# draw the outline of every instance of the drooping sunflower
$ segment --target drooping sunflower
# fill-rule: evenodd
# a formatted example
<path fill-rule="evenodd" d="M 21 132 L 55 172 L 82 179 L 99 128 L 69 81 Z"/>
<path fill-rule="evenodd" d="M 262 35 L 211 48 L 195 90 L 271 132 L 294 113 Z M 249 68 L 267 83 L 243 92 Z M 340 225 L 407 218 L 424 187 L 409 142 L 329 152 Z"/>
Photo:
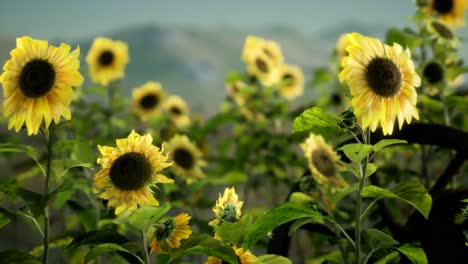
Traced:
<path fill-rule="evenodd" d="M 162 254 L 167 253 L 163 248 L 167 247 L 172 248 L 176 248 L 180 247 L 180 241 L 184 239 L 188 239 L 192 233 L 189 223 L 191 216 L 185 212 L 174 217 L 170 218 L 161 224 L 157 224 L 150 233 L 151 234 L 150 253 L 155 253 Z"/>
<path fill-rule="evenodd" d="M 458 40 L 455 34 L 448 26 L 441 22 L 434 19 L 432 19 L 427 23 L 427 27 L 428 31 L 432 34 L 433 39 L 435 39 L 439 44 L 443 44 L 447 45 L 451 47 L 455 47 L 457 46 L 459 41 Z"/>
<path fill-rule="evenodd" d="M 74 97 L 74 92 L 72 88 L 82 86 L 83 78 L 78 70 L 80 65 L 79 59 L 80 49 L 78 48 L 70 52 L 71 47 L 63 42 L 59 47 L 49 46 L 47 40 L 38 40 L 25 36 L 16 39 L 16 48 L 10 52 L 12 58 L 5 63 L 0 79 L 3 87 L 3 110 L 5 117 L 9 117 L 8 130 L 14 127 L 17 133 L 25 123 L 28 135 L 38 134 L 43 118 L 46 130 L 53 121 L 58 124 L 62 115 L 67 120 L 71 118 L 69 106 Z"/>
<path fill-rule="evenodd" d="M 244 105 L 248 98 L 248 96 L 243 94 L 242 93 L 242 89 L 247 86 L 244 82 L 240 80 L 236 80 L 236 81 L 229 82 L 225 84 L 228 94 L 238 105 Z"/>
<path fill-rule="evenodd" d="M 279 93 L 281 96 L 291 100 L 298 96 L 302 95 L 304 88 L 304 79 L 302 71 L 300 67 L 292 65 L 283 64 L 280 69 L 280 78 L 283 83 L 279 88 Z"/>
<path fill-rule="evenodd" d="M 468 2 L 465 0 L 431 0 L 429 5 L 422 10 L 428 15 L 431 16 L 437 14 L 440 20 L 453 28 L 460 27 L 465 25 L 464 16 L 465 9 L 468 7 Z"/>
<path fill-rule="evenodd" d="M 106 86 L 111 82 L 121 79 L 124 77 L 125 68 L 129 61 L 128 48 L 127 44 L 122 41 L 115 41 L 111 39 L 102 37 L 99 37 L 94 40 L 85 60 L 89 66 L 90 75 L 93 82 Z"/>
<path fill-rule="evenodd" d="M 189 109 L 187 104 L 181 97 L 173 95 L 174 96 L 171 96 L 165 101 L 164 106 L 165 110 L 168 112 L 170 120 L 174 123 L 173 124 L 180 129 L 188 126 L 192 123 L 191 122 L 189 114 Z"/>
<path fill-rule="evenodd" d="M 244 252 L 242 247 L 238 248 L 234 246 L 233 249 L 237 257 L 238 261 L 239 264 L 254 264 L 256 261 L 256 256 L 252 254 L 250 250 L 248 250 Z M 205 264 L 220 264 L 225 263 L 221 260 L 223 259 L 216 258 L 218 257 L 209 256 Z"/>
<path fill-rule="evenodd" d="M 218 223 L 221 221 L 231 222 L 235 222 L 239 220 L 242 213 L 242 209 L 244 202 L 239 200 L 239 198 L 236 192 L 234 187 L 230 188 L 226 188 L 223 195 L 219 194 L 219 197 L 215 205 L 212 209 L 216 217 L 211 223 Z"/>
<path fill-rule="evenodd" d="M 248 64 L 251 60 L 253 55 L 258 52 L 265 54 L 274 66 L 278 66 L 282 64 L 284 59 L 280 46 L 277 42 L 266 40 L 262 38 L 254 36 L 248 36 L 245 42 L 242 54 L 242 59 Z"/>
<path fill-rule="evenodd" d="M 313 178 L 320 184 L 324 184 L 332 186 L 342 187 L 346 187 L 348 184 L 337 173 L 337 162 L 340 158 L 338 154 L 334 151 L 332 147 L 326 143 L 321 135 L 316 135 L 311 133 L 304 143 L 300 144 L 301 149 L 304 151 L 304 154 L 308 162 L 308 166 L 311 172 Z"/>
<path fill-rule="evenodd" d="M 412 118 L 419 119 L 418 112 L 416 106 L 417 94 L 415 88 L 420 86 L 421 79 L 416 72 L 409 49 L 404 50 L 399 44 L 395 43 L 391 46 L 382 44 L 378 39 L 363 36 L 357 33 L 347 35 L 352 44 L 346 50 L 350 53 L 342 61 L 342 70 L 339 76 L 341 82 L 346 81 L 349 87 L 352 96 L 351 105 L 354 109 L 355 114 L 363 128 L 370 127 L 371 131 L 375 131 L 379 124 L 382 126 L 383 134 L 392 134 L 395 122 L 397 118 L 400 130 L 405 120 L 409 124 Z"/>
<path fill-rule="evenodd" d="M 148 134 L 141 136 L 133 130 L 127 138 L 119 139 L 116 140 L 117 147 L 101 146 L 97 146 L 102 156 L 97 159 L 97 163 L 102 165 L 102 169 L 95 174 L 94 181 L 93 192 L 97 194 L 100 198 L 108 200 L 108 207 L 115 207 L 115 214 L 117 215 L 126 210 L 130 211 L 136 209 L 138 205 L 159 205 L 158 200 L 154 197 L 150 187 L 154 186 L 158 183 L 171 183 L 175 182 L 159 172 L 172 164 L 167 162 L 168 156 L 163 154 L 164 149 L 160 149 L 152 144 L 152 137 Z"/>
<path fill-rule="evenodd" d="M 143 120 L 147 120 L 160 114 L 160 110 L 165 98 L 165 92 L 159 82 L 150 81 L 141 86 L 136 88 L 132 91 L 132 95 L 133 101 L 132 107 L 135 113 Z"/>
<path fill-rule="evenodd" d="M 167 150 L 169 157 L 173 162 L 171 169 L 174 173 L 182 178 L 189 183 L 202 178 L 205 176 L 200 167 L 206 166 L 206 162 L 202 158 L 202 153 L 194 143 L 192 143 L 186 135 L 176 135 L 172 138 L 171 138 L 167 145 Z"/>

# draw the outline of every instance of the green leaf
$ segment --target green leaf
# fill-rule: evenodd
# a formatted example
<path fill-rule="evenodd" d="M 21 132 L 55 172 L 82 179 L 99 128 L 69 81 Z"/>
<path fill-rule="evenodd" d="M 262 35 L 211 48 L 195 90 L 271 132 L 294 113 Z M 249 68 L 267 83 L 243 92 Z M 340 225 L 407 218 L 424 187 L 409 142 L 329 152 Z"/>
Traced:
<path fill-rule="evenodd" d="M 410 244 L 405 244 L 397 249 L 400 253 L 404 254 L 407 257 L 415 264 L 427 264 L 428 262 L 426 255 L 423 249 L 414 245 Z"/>
<path fill-rule="evenodd" d="M 85 245 L 93 246 L 105 243 L 115 243 L 120 245 L 129 241 L 126 237 L 115 231 L 107 229 L 102 230 L 94 230 L 78 236 L 67 246 L 67 250 L 70 250 L 80 246 Z"/>
<path fill-rule="evenodd" d="M 213 228 L 218 235 L 224 240 L 222 241 L 227 241 L 233 244 L 240 244 L 248 227 L 252 224 L 253 220 L 252 216 L 248 215 L 244 215 L 238 222 L 234 223 L 226 222 L 222 222 L 217 225 L 213 225 Z"/>
<path fill-rule="evenodd" d="M 374 149 L 372 145 L 357 143 L 353 143 L 342 146 L 341 148 L 340 148 L 350 160 L 359 163 L 368 155 L 374 150 L 372 149 Z"/>
<path fill-rule="evenodd" d="M 34 160 L 37 161 L 39 157 L 39 153 L 37 149 L 33 147 L 27 145 L 11 143 L 4 143 L 0 144 L 0 152 L 17 152 L 24 153 L 30 157 Z"/>
<path fill-rule="evenodd" d="M 390 236 L 383 232 L 377 229 L 368 229 L 363 232 L 363 237 L 367 244 L 371 246 L 372 249 L 382 248 L 386 248 L 400 244 Z"/>
<path fill-rule="evenodd" d="M 311 86 L 319 85 L 321 84 L 330 82 L 334 78 L 336 78 L 328 68 L 319 68 L 315 70 L 313 74 L 313 78 L 310 83 Z"/>
<path fill-rule="evenodd" d="M 307 132 L 311 132 L 319 134 L 324 134 L 333 133 L 339 131 L 338 123 L 339 119 L 338 117 L 327 112 L 317 107 L 314 107 L 304 111 L 300 116 L 295 118 L 293 124 L 293 133 Z"/>
<path fill-rule="evenodd" d="M 16 216 L 16 212 L 10 210 L 6 208 L 0 207 L 0 228 L 1 228 L 10 222 L 11 219 Z"/>
<path fill-rule="evenodd" d="M 79 143 L 81 141 L 78 139 L 73 139 L 71 140 L 61 140 L 53 144 L 52 148 L 53 152 L 59 152 L 63 151 L 72 150 L 75 146 L 75 145 Z"/>
<path fill-rule="evenodd" d="M 144 262 L 141 258 L 134 254 L 130 252 L 126 249 L 119 245 L 114 243 L 105 243 L 96 246 L 91 249 L 85 257 L 84 263 L 87 263 L 91 261 L 97 257 L 111 252 L 116 252 L 120 254 L 124 254 L 125 255 L 125 259 L 131 263 L 142 263 L 144 264 Z"/>
<path fill-rule="evenodd" d="M 156 222 L 164 216 L 170 208 L 170 203 L 166 203 L 161 206 L 143 206 L 137 209 L 130 215 L 128 220 L 130 225 L 139 230 L 147 231 L 151 224 Z"/>
<path fill-rule="evenodd" d="M 318 217 L 314 216 L 311 217 L 306 217 L 301 219 L 297 219 L 290 227 L 289 230 L 289 234 L 291 235 L 297 231 L 298 229 L 307 224 L 312 223 L 318 223 L 322 224 L 324 222 L 322 216 Z"/>
<path fill-rule="evenodd" d="M 271 231 L 275 228 L 283 224 L 297 219 L 314 216 L 321 217 L 321 215 L 319 211 L 309 206 L 290 202 L 287 202 L 275 208 L 268 212 L 264 215 L 258 218 L 256 222 L 248 228 L 244 240 L 244 249 L 250 248 L 256 241 L 265 236 Z"/>
<path fill-rule="evenodd" d="M 235 253 L 231 247 L 223 244 L 219 241 L 208 235 L 204 234 L 197 234 L 193 233 L 188 239 L 181 241 L 181 246 L 171 255 L 171 259 L 169 263 L 177 263 L 176 260 L 183 256 L 191 254 L 195 254 L 211 256 L 217 257 L 222 259 L 226 262 L 232 264 L 237 264 L 237 257 Z"/>
<path fill-rule="evenodd" d="M 11 180 L 0 180 L 0 192 L 2 192 L 10 198 L 14 200 L 15 199 L 18 197 L 17 192 L 17 191 L 20 187 L 18 182 L 17 179 L 13 179 Z"/>
<path fill-rule="evenodd" d="M 336 191 L 336 192 L 331 195 L 331 198 L 334 204 L 337 205 L 339 201 L 340 201 L 345 197 L 350 194 L 357 191 L 359 187 L 359 183 L 356 183 L 346 188 L 341 189 Z"/>
<path fill-rule="evenodd" d="M 274 255 L 271 254 L 267 255 L 263 255 L 256 258 L 255 264 L 292 264 L 291 260 L 282 256 Z"/>
<path fill-rule="evenodd" d="M 375 173 L 378 168 L 374 163 L 368 163 L 366 167 L 365 177 L 369 177 L 370 176 L 374 173 Z"/>
<path fill-rule="evenodd" d="M 406 144 L 407 142 L 406 140 L 392 139 L 383 139 L 384 140 L 380 140 L 378 143 L 374 144 L 373 148 L 374 152 L 376 152 L 385 147 L 390 146 L 388 145 L 401 144 Z"/>
<path fill-rule="evenodd" d="M 390 190 L 385 189 L 374 185 L 364 187 L 360 194 L 364 197 L 383 198 L 396 198 L 413 206 L 427 219 L 432 205 L 432 199 L 425 188 L 417 179 L 411 178 L 400 183 Z"/>
<path fill-rule="evenodd" d="M 399 251 L 393 251 L 382 258 L 376 262 L 374 263 L 377 264 L 389 264 L 400 263 L 400 256 L 398 252 Z"/>
<path fill-rule="evenodd" d="M 42 215 L 44 206 L 45 206 L 45 201 L 44 196 L 40 194 L 23 188 L 19 188 L 17 191 L 18 196 L 19 196 L 25 201 L 27 206 L 31 211 L 32 215 L 35 217 Z"/>
<path fill-rule="evenodd" d="M 415 35 L 411 34 L 408 32 L 400 30 L 395 28 L 392 28 L 387 31 L 386 39 L 385 43 L 389 45 L 393 45 L 394 42 L 398 43 L 404 48 L 409 48 L 411 49 L 416 47 L 420 45 L 422 41 L 420 38 Z"/>
<path fill-rule="evenodd" d="M 291 202 L 292 202 L 300 204 L 305 204 L 313 200 L 314 199 L 310 196 L 302 192 L 294 192 L 290 195 L 289 200 Z"/>
<path fill-rule="evenodd" d="M 30 254 L 17 250 L 8 250 L 0 252 L 0 259 L 2 263 L 17 264 L 40 264 L 41 262 L 36 258 Z"/>
<path fill-rule="evenodd" d="M 79 167 L 92 168 L 94 164 L 90 163 L 87 163 L 75 160 L 67 159 L 63 159 L 65 160 L 53 160 L 52 163 L 52 168 L 56 176 L 56 177 L 60 178 L 64 176 L 68 171 L 68 170 L 72 168 Z"/>
<path fill-rule="evenodd" d="M 352 163 L 354 164 L 349 164 L 343 161 L 339 160 L 338 159 L 338 163 L 342 166 L 348 171 L 350 172 L 358 178 L 360 177 L 359 170 L 359 168 L 360 164 Z"/>

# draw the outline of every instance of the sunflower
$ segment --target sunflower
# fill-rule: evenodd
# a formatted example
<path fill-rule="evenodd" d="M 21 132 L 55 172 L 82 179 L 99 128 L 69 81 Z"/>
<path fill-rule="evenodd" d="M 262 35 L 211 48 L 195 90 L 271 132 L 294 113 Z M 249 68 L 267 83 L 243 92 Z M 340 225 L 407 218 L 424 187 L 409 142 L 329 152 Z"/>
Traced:
<path fill-rule="evenodd" d="M 247 86 L 243 81 L 239 80 L 234 80 L 236 81 L 228 82 L 225 85 L 229 96 L 239 105 L 244 105 L 248 98 L 248 96 L 243 94 L 242 93 L 242 89 Z"/>
<path fill-rule="evenodd" d="M 201 151 L 197 147 L 196 145 L 191 142 L 187 136 L 183 135 L 176 135 L 167 143 L 167 150 L 169 157 L 173 162 L 173 166 L 171 168 L 175 174 L 181 177 L 189 183 L 192 183 L 194 180 L 203 178 L 205 176 L 201 169 L 202 166 L 206 166 L 206 162 L 201 159 L 202 155 Z"/>
<path fill-rule="evenodd" d="M 443 45 L 447 45 L 451 47 L 455 47 L 457 46 L 459 41 L 454 32 L 446 25 L 445 24 L 435 20 L 436 19 L 431 19 L 427 24 L 427 29 L 432 35 L 433 39 L 435 39 L 438 43 Z"/>
<path fill-rule="evenodd" d="M 160 114 L 160 107 L 165 97 L 165 93 L 160 83 L 150 81 L 132 91 L 133 103 L 133 108 L 135 113 L 143 120 L 147 120 L 151 118 Z"/>
<path fill-rule="evenodd" d="M 320 184 L 324 184 L 341 187 L 346 187 L 348 184 L 341 177 L 337 175 L 337 162 L 340 158 L 330 145 L 326 144 L 322 136 L 311 133 L 304 143 L 300 144 L 301 149 L 304 151 L 304 154 L 308 162 L 308 166 L 311 172 L 313 178 Z"/>
<path fill-rule="evenodd" d="M 301 68 L 297 66 L 291 65 L 283 64 L 280 69 L 280 78 L 283 82 L 279 89 L 279 94 L 284 97 L 290 100 L 298 96 L 302 95 L 304 88 L 304 77 Z"/>
<path fill-rule="evenodd" d="M 85 60 L 89 66 L 91 78 L 93 82 L 106 86 L 111 82 L 117 80 L 122 79 L 124 76 L 125 65 L 129 63 L 128 48 L 126 43 L 122 41 L 114 41 L 108 38 L 99 37 L 94 40 Z"/>
<path fill-rule="evenodd" d="M 164 105 L 164 107 L 168 113 L 169 115 L 170 120 L 179 128 L 184 128 L 190 125 L 191 121 L 189 115 L 189 111 L 188 106 L 184 100 L 181 97 L 177 96 L 170 96 L 166 101 Z"/>
<path fill-rule="evenodd" d="M 278 66 L 282 64 L 284 59 L 279 44 L 273 41 L 266 40 L 262 38 L 254 36 L 248 36 L 245 42 L 242 54 L 242 58 L 247 64 L 251 59 L 251 55 L 256 53 L 258 51 L 266 55 L 273 65 Z"/>
<path fill-rule="evenodd" d="M 11 51 L 11 59 L 6 62 L 3 68 L 3 72 L 0 77 L 0 83 L 2 83 L 4 100 L 3 105 L 4 116 L 9 118 L 8 130 L 14 127 L 17 133 L 25 123 L 28 135 L 38 134 L 43 118 L 46 130 L 52 122 L 59 123 L 61 116 L 68 120 L 72 117 L 69 106 L 74 96 L 74 92 L 72 88 L 82 86 L 83 78 L 78 70 L 80 65 L 79 59 L 80 49 L 78 48 L 70 52 L 71 47 L 63 42 L 59 47 L 49 46 L 47 40 L 38 40 L 25 36 L 16 39 L 16 48 Z"/>
<path fill-rule="evenodd" d="M 184 239 L 188 239 L 192 233 L 189 225 L 190 215 L 186 213 L 182 213 L 174 217 L 172 217 L 161 224 L 156 224 L 154 229 L 150 232 L 151 236 L 150 253 L 157 252 L 155 253 L 162 254 L 167 253 L 163 248 L 167 247 L 172 248 L 176 248 L 180 247 L 180 241 Z"/>
<path fill-rule="evenodd" d="M 248 250 L 244 252 L 243 248 L 238 248 L 234 246 L 233 249 L 237 257 L 238 263 L 241 264 L 254 264 L 256 261 L 256 256 L 251 253 L 250 250 Z M 206 264 L 220 264 L 225 263 L 220 259 L 216 257 L 211 256 L 210 255 L 205 263 Z"/>
<path fill-rule="evenodd" d="M 338 40 L 338 41 L 336 44 L 336 52 L 338 60 L 339 61 L 340 61 L 345 57 L 349 54 L 348 53 L 346 49 L 351 43 L 349 39 L 348 38 L 347 34 L 342 34 Z"/>
<path fill-rule="evenodd" d="M 117 147 L 101 146 L 97 146 L 102 156 L 97 159 L 97 163 L 102 165 L 102 169 L 94 176 L 94 186 L 93 190 L 100 198 L 108 200 L 108 207 L 115 207 L 116 216 L 125 210 L 133 210 L 137 208 L 137 205 L 159 205 L 158 200 L 154 198 L 150 188 L 158 183 L 173 183 L 173 180 L 159 173 L 163 169 L 170 166 L 172 164 L 167 162 L 168 157 L 163 154 L 164 149 L 161 150 L 152 144 L 152 137 L 148 134 L 141 136 L 133 130 L 127 138 L 119 139 L 116 140 Z"/>
<path fill-rule="evenodd" d="M 215 205 L 212 209 L 216 217 L 211 223 L 219 223 L 219 221 L 234 222 L 239 220 L 242 213 L 241 210 L 244 202 L 239 200 L 239 198 L 236 192 L 234 187 L 230 188 L 226 188 L 223 195 L 219 194 L 219 197 Z"/>
<path fill-rule="evenodd" d="M 380 122 L 384 135 L 388 134 L 392 134 L 395 121 L 397 118 L 400 130 L 404 122 L 410 123 L 412 118 L 418 119 L 418 112 L 416 106 L 417 94 L 415 88 L 421 85 L 421 79 L 416 72 L 409 49 L 404 50 L 399 44 L 395 43 L 391 46 L 382 44 L 378 39 L 363 36 L 357 33 L 347 35 L 353 45 L 348 46 L 347 50 L 350 54 L 344 58 L 342 62 L 342 70 L 339 76 L 341 82 L 346 81 L 349 87 L 352 98 L 351 105 L 354 109 L 355 114 L 364 129 L 370 127 L 371 131 L 375 131 Z"/>
<path fill-rule="evenodd" d="M 466 8 L 468 4 L 466 0 L 431 0 L 430 4 L 422 10 L 428 15 L 431 16 L 437 14 L 440 20 L 453 28 L 460 27 L 465 25 L 464 17 L 464 13 Z"/>

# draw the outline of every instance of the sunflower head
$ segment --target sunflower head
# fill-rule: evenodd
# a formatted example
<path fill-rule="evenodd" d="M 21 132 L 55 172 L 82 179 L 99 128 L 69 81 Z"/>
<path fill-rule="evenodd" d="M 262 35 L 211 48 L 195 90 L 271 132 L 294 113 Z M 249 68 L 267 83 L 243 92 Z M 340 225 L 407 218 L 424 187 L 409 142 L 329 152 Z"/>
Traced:
<path fill-rule="evenodd" d="M 262 38 L 254 36 L 248 36 L 245 41 L 245 42 L 242 54 L 242 59 L 247 63 L 252 59 L 251 56 L 258 52 L 265 54 L 274 66 L 278 66 L 282 64 L 284 59 L 282 53 L 281 49 L 278 43 L 273 41 L 266 40 Z"/>
<path fill-rule="evenodd" d="M 165 93 L 160 83 L 150 81 L 141 86 L 136 88 L 132 91 L 132 95 L 133 101 L 132 107 L 135 113 L 143 120 L 147 120 L 160 114 L 160 110 L 165 98 Z"/>
<path fill-rule="evenodd" d="M 166 111 L 168 114 L 171 121 L 177 128 L 182 129 L 188 127 L 191 123 L 189 109 L 187 103 L 179 96 L 172 95 L 165 102 L 163 106 Z"/>
<path fill-rule="evenodd" d="M 399 44 L 395 43 L 391 46 L 382 44 L 378 39 L 363 36 L 357 33 L 347 35 L 352 44 L 347 47 L 349 55 L 342 59 L 342 65 L 343 68 L 339 76 L 341 82 L 346 81 L 349 87 L 352 98 L 351 105 L 358 120 L 364 128 L 370 127 L 371 131 L 375 131 L 380 124 L 384 135 L 393 133 L 395 121 L 398 120 L 400 130 L 405 120 L 409 124 L 413 117 L 418 119 L 418 112 L 416 106 L 417 94 L 415 88 L 420 86 L 421 80 L 415 70 L 409 49 L 404 50 Z"/>
<path fill-rule="evenodd" d="M 313 178 L 320 184 L 325 184 L 330 186 L 345 187 L 348 185 L 337 173 L 338 168 L 337 166 L 337 162 L 340 158 L 330 145 L 326 144 L 322 136 L 320 135 L 316 135 L 311 133 L 304 143 L 300 145 L 308 162 L 308 165 L 311 172 Z"/>
<path fill-rule="evenodd" d="M 127 44 L 122 41 L 115 41 L 111 39 L 102 37 L 97 37 L 93 42 L 85 60 L 89 66 L 90 75 L 93 82 L 106 86 L 111 82 L 121 79 L 124 77 L 125 68 L 129 61 L 128 48 Z"/>
<path fill-rule="evenodd" d="M 349 54 L 348 53 L 346 49 L 351 43 L 349 39 L 348 38 L 347 34 L 342 34 L 339 38 L 336 44 L 336 52 L 338 60 L 340 61 L 345 57 Z"/>
<path fill-rule="evenodd" d="M 154 225 L 154 227 L 150 233 L 151 236 L 150 253 L 157 252 L 155 253 L 161 254 L 168 253 L 162 248 L 176 248 L 180 247 L 180 241 L 184 239 L 188 239 L 192 233 L 189 225 L 190 215 L 186 213 L 183 213 L 168 219 L 162 223 Z"/>
<path fill-rule="evenodd" d="M 247 86 L 243 81 L 239 80 L 234 80 L 236 81 L 227 82 L 225 85 L 227 91 L 229 96 L 239 105 L 244 105 L 248 99 L 248 95 L 246 95 L 242 93 L 242 89 Z"/>
<path fill-rule="evenodd" d="M 460 27 L 465 25 L 464 13 L 466 8 L 467 8 L 468 4 L 465 0 L 431 0 L 429 4 L 423 8 L 423 12 L 430 16 L 436 15 L 441 21 L 453 28 Z"/>
<path fill-rule="evenodd" d="M 304 88 L 304 79 L 302 71 L 300 67 L 292 65 L 283 64 L 280 68 L 280 72 L 279 75 L 282 82 L 279 89 L 279 94 L 283 97 L 287 99 L 291 100 L 298 96 L 302 95 Z"/>
<path fill-rule="evenodd" d="M 444 79 L 445 71 L 443 65 L 435 61 L 433 61 L 426 64 L 423 70 L 423 77 L 425 81 L 431 85 L 439 83 Z"/>
<path fill-rule="evenodd" d="M 283 57 L 279 46 L 276 42 L 264 40 L 264 39 L 252 36 L 248 36 L 245 42 L 242 58 L 247 66 L 247 72 L 258 80 L 264 85 L 271 85 L 276 83 L 279 81 L 278 68 L 283 62 Z"/>
<path fill-rule="evenodd" d="M 240 248 L 233 246 L 233 249 L 237 257 L 237 260 L 239 264 L 254 264 L 256 261 L 256 256 L 252 254 L 250 250 L 248 250 L 244 251 L 242 247 Z M 206 264 L 221 264 L 225 263 L 224 261 L 216 257 L 211 256 L 210 255 L 205 263 Z"/>
<path fill-rule="evenodd" d="M 451 47 L 456 47 L 458 43 L 458 39 L 457 39 L 455 34 L 452 29 L 445 24 L 440 21 L 433 19 L 431 19 L 427 24 L 427 28 L 428 30 L 436 40 L 438 43 L 442 44 L 446 44 Z"/>
<path fill-rule="evenodd" d="M 223 195 L 219 194 L 219 197 L 214 207 L 213 206 L 213 211 L 218 221 L 232 222 L 236 222 L 240 219 L 242 206 L 243 206 L 243 201 L 239 201 L 239 198 L 236 192 L 234 187 L 230 188 L 226 188 Z"/>
<path fill-rule="evenodd" d="M 3 111 L 5 116 L 9 118 L 8 130 L 14 127 L 17 133 L 25 123 L 29 135 L 37 134 L 43 119 L 46 130 L 52 121 L 58 124 L 62 116 L 66 119 L 72 118 L 69 106 L 74 97 L 74 92 L 72 88 L 82 86 L 83 78 L 78 70 L 80 65 L 79 58 L 80 51 L 79 47 L 70 53 L 71 47 L 63 42 L 59 47 L 49 46 L 47 41 L 34 39 L 25 36 L 16 39 L 16 48 L 10 52 L 12 58 L 5 63 L 0 79 L 3 87 L 3 95 L 5 99 L 3 103 Z"/>
<path fill-rule="evenodd" d="M 191 142 L 187 136 L 183 135 L 176 135 L 172 138 L 171 138 L 167 145 L 167 151 L 169 154 L 169 158 L 173 161 L 173 165 L 171 168 L 175 174 L 179 176 L 189 183 L 190 183 L 205 176 L 201 169 L 206 163 L 202 158 L 202 153 L 195 144 Z"/>
<path fill-rule="evenodd" d="M 154 197 L 150 187 L 158 183 L 173 183 L 173 180 L 168 178 L 159 172 L 172 164 L 167 162 L 168 157 L 164 155 L 162 150 L 152 144 L 152 137 L 148 134 L 141 136 L 133 130 L 127 138 L 120 139 L 116 139 L 117 147 L 98 146 L 100 152 L 102 156 L 97 159 L 97 163 L 103 167 L 97 173 L 94 178 L 94 185 L 93 190 L 100 198 L 109 200 L 108 206 L 116 208 L 115 213 L 117 215 L 126 210 L 132 210 L 136 209 L 138 205 L 157 205 L 160 203 Z"/>

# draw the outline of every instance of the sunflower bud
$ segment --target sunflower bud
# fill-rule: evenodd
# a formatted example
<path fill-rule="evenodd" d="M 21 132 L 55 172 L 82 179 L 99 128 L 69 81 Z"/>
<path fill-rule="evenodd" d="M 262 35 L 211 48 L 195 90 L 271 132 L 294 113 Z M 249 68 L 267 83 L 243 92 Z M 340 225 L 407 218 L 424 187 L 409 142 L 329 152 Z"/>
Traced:
<path fill-rule="evenodd" d="M 356 123 L 356 117 L 353 112 L 352 109 L 348 109 L 342 113 L 340 117 L 340 121 L 338 122 L 338 126 L 343 129 L 345 130 L 349 130 L 355 127 Z"/>

